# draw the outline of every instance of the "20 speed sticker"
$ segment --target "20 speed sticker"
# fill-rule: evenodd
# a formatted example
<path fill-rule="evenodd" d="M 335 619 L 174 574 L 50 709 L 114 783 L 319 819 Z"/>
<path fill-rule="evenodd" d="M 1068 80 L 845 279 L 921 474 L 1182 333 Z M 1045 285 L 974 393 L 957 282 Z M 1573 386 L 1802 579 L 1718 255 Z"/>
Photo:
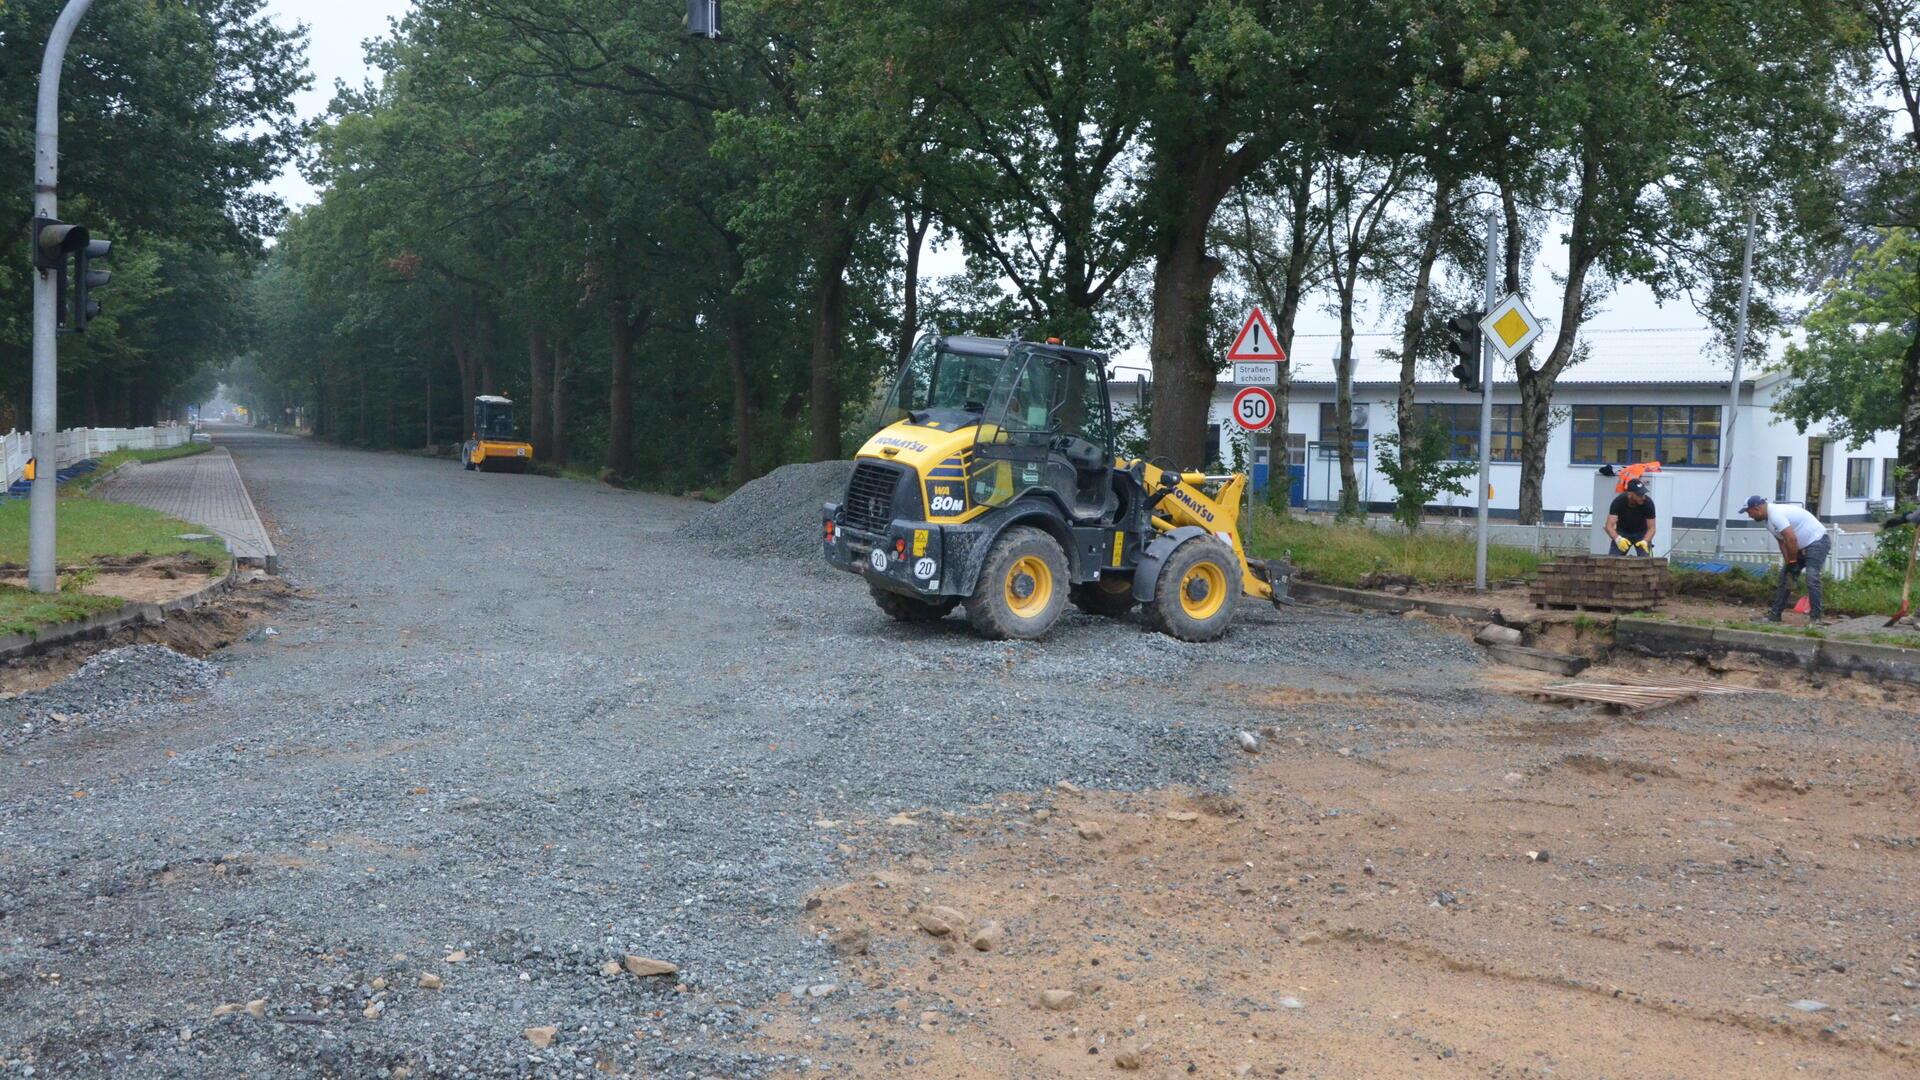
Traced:
<path fill-rule="evenodd" d="M 885 550 L 880 547 L 876 547 L 871 550 L 869 557 L 869 562 L 874 571 L 885 572 L 887 568 L 887 556 Z"/>
<path fill-rule="evenodd" d="M 931 579 L 936 572 L 938 566 L 933 558 L 924 557 L 917 560 L 914 565 L 913 570 L 915 577 L 921 580 Z"/>

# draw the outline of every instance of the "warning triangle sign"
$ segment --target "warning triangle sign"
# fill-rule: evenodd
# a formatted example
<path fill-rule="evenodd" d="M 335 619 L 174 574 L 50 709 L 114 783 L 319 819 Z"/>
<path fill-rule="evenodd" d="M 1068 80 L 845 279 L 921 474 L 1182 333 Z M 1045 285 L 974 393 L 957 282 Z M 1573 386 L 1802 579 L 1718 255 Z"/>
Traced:
<path fill-rule="evenodd" d="M 1248 313 L 1227 354 L 1227 359 L 1231 361 L 1272 361 L 1283 362 L 1287 359 L 1268 320 L 1257 304 Z"/>

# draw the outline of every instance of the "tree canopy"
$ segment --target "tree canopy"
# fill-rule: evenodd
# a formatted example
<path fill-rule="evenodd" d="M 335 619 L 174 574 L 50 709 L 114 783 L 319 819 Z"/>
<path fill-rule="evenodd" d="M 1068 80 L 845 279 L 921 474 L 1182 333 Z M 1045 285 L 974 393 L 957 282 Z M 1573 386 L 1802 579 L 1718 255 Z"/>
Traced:
<path fill-rule="evenodd" d="M 114 243 L 111 285 L 99 293 L 104 315 L 83 334 L 63 338 L 61 352 L 62 426 L 141 423 L 210 391 L 214 366 L 241 348 L 246 330 L 244 292 L 253 266 L 282 220 L 282 207 L 263 187 L 299 151 L 302 135 L 291 97 L 307 85 L 304 30 L 280 28 L 263 14 L 264 0 L 196 0 L 165 4 L 97 3 L 80 26 L 67 54 L 61 89 L 60 214 Z M 40 57 L 61 0 L 9 0 L 0 11 L 0 156 L 5 160 L 11 237 L 24 238 L 32 212 L 32 150 Z M 0 416 L 0 428 L 19 425 L 29 387 L 31 273 L 0 276 L 0 399 L 11 416 Z"/>

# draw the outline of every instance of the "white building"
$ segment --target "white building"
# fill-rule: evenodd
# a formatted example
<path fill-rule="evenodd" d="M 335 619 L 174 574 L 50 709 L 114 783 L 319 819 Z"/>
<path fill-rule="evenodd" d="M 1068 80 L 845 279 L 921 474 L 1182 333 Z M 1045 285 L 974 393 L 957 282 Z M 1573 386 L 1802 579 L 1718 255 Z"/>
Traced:
<path fill-rule="evenodd" d="M 1727 419 L 1730 365 L 1711 350 L 1712 334 L 1705 330 L 1598 331 L 1581 334 L 1589 354 L 1558 379 L 1543 488 L 1544 519 L 1550 523 L 1594 502 L 1594 477 L 1601 465 L 1661 461 L 1662 517 L 1675 527 L 1712 527 L 1719 507 L 1720 456 Z M 1828 438 L 1824 426 L 1802 433 L 1771 409 L 1785 376 L 1764 371 L 1743 374 L 1735 429 L 1730 518 L 1737 525 L 1752 525 L 1739 510 L 1749 494 L 1806 506 L 1827 522 L 1865 522 L 1892 500 L 1897 433 L 1883 433 L 1856 450 Z M 1337 503 L 1342 488 L 1337 449 L 1333 355 L 1338 339 L 1301 337 L 1295 341 L 1286 446 L 1289 481 L 1294 505 L 1325 507 Z M 1355 338 L 1354 411 L 1356 469 L 1362 504 L 1377 512 L 1390 511 L 1396 491 L 1378 471 L 1373 436 L 1395 430 L 1399 361 L 1380 354 L 1398 351 L 1398 336 L 1364 335 Z M 1508 364 L 1494 387 L 1492 511 L 1496 517 L 1516 517 L 1520 475 L 1519 392 Z M 1415 396 L 1421 406 L 1439 409 L 1452 427 L 1457 456 L 1478 461 L 1479 402 L 1444 374 L 1423 367 Z M 1209 429 L 1222 461 L 1233 461 L 1228 404 L 1239 387 L 1224 381 L 1215 392 Z M 1133 405 L 1143 384 L 1121 371 L 1111 389 L 1116 406 Z M 1446 497 L 1433 511 L 1470 513 L 1478 500 L 1472 493 Z M 1266 483 L 1265 449 L 1255 439 L 1251 463 L 1257 485 Z"/>

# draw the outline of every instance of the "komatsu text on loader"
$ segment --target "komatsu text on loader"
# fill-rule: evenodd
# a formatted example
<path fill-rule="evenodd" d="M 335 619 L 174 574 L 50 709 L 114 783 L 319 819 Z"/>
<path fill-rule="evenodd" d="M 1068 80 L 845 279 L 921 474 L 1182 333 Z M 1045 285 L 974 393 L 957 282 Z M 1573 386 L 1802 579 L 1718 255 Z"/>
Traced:
<path fill-rule="evenodd" d="M 1139 604 L 1149 625 L 1185 641 L 1211 641 L 1228 631 L 1241 595 L 1277 602 L 1275 584 L 1284 591 L 1284 568 L 1247 558 L 1238 529 L 1246 476 L 1211 477 L 1117 456 L 1103 354 L 1050 342 L 935 335 L 918 341 L 882 406 L 881 429 L 860 449 L 844 499 L 823 506 L 823 553 L 830 564 L 865 577 L 877 605 L 895 620 L 938 620 L 962 604 L 975 629 L 992 638 L 1038 638 L 1053 626 L 1069 599 L 1088 613 L 1121 617 Z"/>

